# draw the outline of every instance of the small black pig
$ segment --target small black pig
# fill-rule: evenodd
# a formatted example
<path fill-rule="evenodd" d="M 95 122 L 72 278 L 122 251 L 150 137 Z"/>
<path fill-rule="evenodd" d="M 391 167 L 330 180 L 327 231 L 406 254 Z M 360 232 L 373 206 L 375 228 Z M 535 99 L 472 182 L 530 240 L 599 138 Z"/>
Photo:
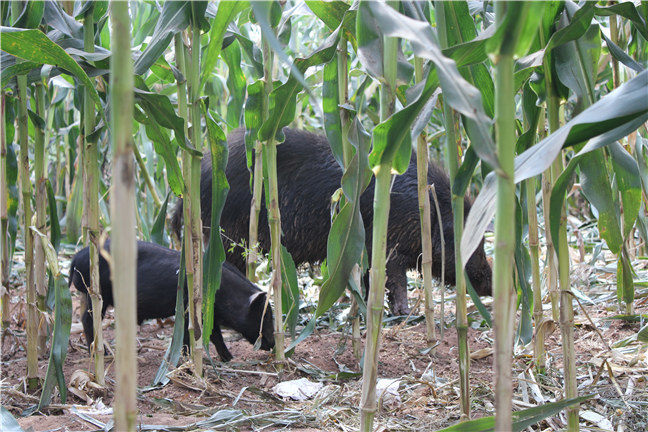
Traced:
<path fill-rule="evenodd" d="M 327 239 L 330 227 L 330 208 L 331 196 L 340 186 L 342 170 L 334 158 L 326 137 L 308 132 L 284 128 L 285 141 L 277 146 L 277 166 L 279 203 L 282 223 L 282 243 L 292 255 L 296 264 L 321 262 L 327 255 Z M 406 270 L 418 268 L 422 251 L 417 191 L 416 157 L 413 153 L 407 172 L 394 178 L 391 194 L 391 204 L 388 225 L 387 254 L 389 258 L 386 266 L 388 297 L 393 315 L 408 314 Z M 251 195 L 250 191 L 243 129 L 237 129 L 228 136 L 229 155 L 226 173 L 230 188 L 221 218 L 221 226 L 226 237 L 236 242 L 248 238 Z M 451 191 L 448 177 L 440 167 L 430 163 L 427 183 L 435 185 L 440 208 L 445 245 L 445 281 L 451 284 L 455 283 L 453 220 L 451 206 Z M 483 242 L 467 262 L 466 272 L 471 283 L 479 295 L 492 295 L 491 269 L 484 252 Z M 211 218 L 211 159 L 207 157 L 202 160 L 201 183 L 202 224 L 208 228 Z M 367 251 L 371 254 L 374 186 L 374 178 L 361 197 L 361 212 L 365 227 Z M 437 212 L 431 211 L 433 256 L 433 274 L 438 278 L 441 274 L 441 239 Z M 264 198 L 259 223 L 259 245 L 266 252 L 270 247 L 270 239 Z M 242 272 L 245 268 L 245 261 L 239 247 L 233 247 L 226 258 Z M 182 217 L 182 202 L 175 209 L 172 221 L 174 231 L 179 237 Z M 470 209 L 470 202 L 465 198 L 466 216 Z"/>
<path fill-rule="evenodd" d="M 210 339 L 223 362 L 231 360 L 232 356 L 225 344 L 221 332 L 220 326 L 231 328 L 242 334 L 250 343 L 255 344 L 263 318 L 261 349 L 269 350 L 274 347 L 272 310 L 268 307 L 263 316 L 266 299 L 266 294 L 253 284 L 231 264 L 226 261 L 223 265 L 221 284 L 215 295 L 214 314 L 214 328 Z M 180 259 L 180 252 L 149 242 L 137 241 L 138 254 L 136 279 L 137 283 L 137 318 L 140 325 L 145 319 L 163 318 L 175 315 L 175 309 Z M 92 317 L 92 307 L 87 287 L 90 283 L 89 260 L 89 248 L 85 247 L 73 257 L 70 269 L 69 284 L 86 295 L 86 309 L 81 318 L 88 347 L 94 341 Z M 103 301 L 102 319 L 108 307 L 114 304 L 110 268 L 106 260 L 100 254 L 99 263 L 100 284 Z M 188 344 L 188 332 L 185 325 L 185 345 Z M 106 241 L 105 250 L 110 251 L 110 241 Z"/>

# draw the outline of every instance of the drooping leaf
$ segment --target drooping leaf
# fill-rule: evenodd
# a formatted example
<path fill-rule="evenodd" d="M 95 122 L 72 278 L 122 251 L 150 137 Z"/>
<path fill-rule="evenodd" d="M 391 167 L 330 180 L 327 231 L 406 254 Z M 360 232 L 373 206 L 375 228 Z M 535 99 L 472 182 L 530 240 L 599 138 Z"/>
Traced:
<path fill-rule="evenodd" d="M 640 175 L 636 160 L 617 142 L 608 146 L 608 151 L 611 157 L 612 167 L 615 175 L 617 188 L 620 193 L 623 206 L 622 219 L 622 230 L 624 239 L 626 239 L 633 228 L 641 207 L 641 182 Z"/>
<path fill-rule="evenodd" d="M 349 140 L 355 149 L 355 153 L 348 165 L 342 179 L 342 186 L 345 196 L 345 202 L 341 209 L 334 219 L 330 230 L 327 242 L 327 260 L 328 276 L 321 288 L 315 316 L 320 316 L 334 304 L 344 292 L 353 267 L 358 264 L 365 246 L 365 232 L 360 207 L 360 197 L 370 180 L 370 172 L 368 166 L 367 154 L 369 150 L 370 138 L 356 117 L 353 122 L 349 134 Z"/>
<path fill-rule="evenodd" d="M 67 387 L 63 373 L 63 366 L 67 353 L 71 326 L 72 302 L 69 288 L 64 276 L 59 271 L 58 259 L 56 251 L 45 235 L 32 227 L 35 238 L 39 238 L 45 253 L 49 272 L 54 279 L 55 297 L 54 322 L 54 332 L 52 338 L 49 362 L 46 376 L 38 406 L 40 410 L 51 402 L 52 391 L 56 383 L 58 387 L 62 402 L 65 403 L 67 394 Z"/>
<path fill-rule="evenodd" d="M 545 8 L 545 2 L 511 2 L 506 5 L 505 15 L 503 21 L 498 27 L 494 35 L 490 38 L 486 44 L 486 49 L 490 54 L 509 53 L 517 57 L 526 55 L 533 42 Z"/>
<path fill-rule="evenodd" d="M 49 179 L 47 179 L 47 185 L 48 211 L 50 223 L 50 234 L 51 242 L 57 252 L 59 250 L 61 237 L 61 233 L 54 191 Z"/>
<path fill-rule="evenodd" d="M 203 315 L 203 343 L 206 350 L 214 327 L 214 302 L 216 292 L 220 287 L 222 272 L 222 264 L 225 260 L 225 252 L 220 233 L 220 219 L 229 188 L 225 172 L 228 160 L 228 148 L 225 134 L 214 120 L 210 112 L 204 107 L 204 115 L 207 127 L 207 137 L 210 147 L 212 174 L 211 185 L 211 215 L 209 243 L 204 253 L 203 264 L 204 273 L 203 292 L 203 303 L 202 307 Z"/>
<path fill-rule="evenodd" d="M 245 75 L 241 67 L 241 51 L 239 42 L 236 40 L 222 51 L 221 55 L 228 67 L 227 84 L 229 92 L 229 99 L 227 105 L 227 123 L 230 130 L 238 128 L 242 119 L 247 82 Z"/>
<path fill-rule="evenodd" d="M 246 157 L 248 170 L 252 172 L 253 156 L 255 143 L 257 139 L 258 131 L 262 124 L 263 120 L 263 116 L 262 112 L 263 102 L 264 83 L 263 80 L 258 80 L 248 86 L 247 90 L 248 96 L 245 105 L 244 117 L 245 123 L 245 135 Z"/>
<path fill-rule="evenodd" d="M 595 14 L 601 16 L 606 16 L 619 15 L 630 20 L 634 24 L 636 29 L 640 32 L 644 39 L 644 40 L 648 41 L 648 21 L 645 14 L 637 10 L 637 6 L 631 1 L 623 2 L 615 4 L 611 4 L 607 6 L 600 6 L 595 4 Z"/>
<path fill-rule="evenodd" d="M 467 82 L 460 74 L 454 61 L 444 56 L 440 50 L 435 32 L 428 22 L 415 20 L 399 13 L 385 3 L 379 2 L 369 2 L 367 6 L 379 24 L 385 36 L 404 38 L 411 42 L 414 53 L 418 56 L 432 61 L 435 65 L 445 100 L 457 111 L 464 115 L 466 128 L 474 135 L 473 143 L 476 152 L 480 158 L 491 165 L 495 170 L 499 167 L 490 131 L 491 119 L 485 114 L 479 90 Z"/>
<path fill-rule="evenodd" d="M 167 177 L 170 188 L 176 196 L 181 196 L 184 189 L 184 182 L 179 164 L 176 155 L 176 147 L 170 139 L 167 132 L 159 125 L 155 119 L 151 117 L 144 123 L 146 134 L 152 142 L 155 150 L 164 160 L 167 171 Z"/>
<path fill-rule="evenodd" d="M 57 1 L 44 1 L 44 14 L 45 22 L 50 26 L 71 38 L 79 39 L 83 39 L 83 28 L 82 24 L 66 13 Z"/>
<path fill-rule="evenodd" d="M 178 281 L 176 295 L 175 318 L 172 340 L 166 351 L 163 359 L 153 380 L 152 385 L 164 385 L 169 382 L 169 378 L 167 374 L 169 367 L 173 368 L 178 364 L 182 351 L 186 317 L 186 306 L 185 297 L 186 285 L 185 280 L 186 276 L 185 261 L 185 251 L 184 242 L 182 242 L 181 248 L 180 265 L 178 273 Z"/>
<path fill-rule="evenodd" d="M 134 63 L 134 71 L 135 75 L 142 75 L 150 68 L 169 46 L 175 34 L 185 29 L 190 24 L 191 10 L 191 2 L 185 1 L 166 1 L 164 5 L 151 39 L 146 48 Z"/>
<path fill-rule="evenodd" d="M 585 153 L 609 144 L 633 132 L 648 119 L 648 100 L 645 96 L 645 90 L 648 85 L 648 71 L 644 71 L 631 80 L 625 83 L 589 107 L 562 127 L 540 142 L 515 158 L 515 183 L 539 175 L 550 166 L 562 148 L 590 140 L 580 153 Z M 495 175 L 491 173 L 486 177 L 482 190 L 473 205 L 467 219 L 465 231 L 461 244 L 461 252 L 464 263 L 472 255 L 492 218 L 495 210 Z"/>
<path fill-rule="evenodd" d="M 103 107 L 95 86 L 93 82 L 75 60 L 70 57 L 65 50 L 51 40 L 43 33 L 39 30 L 26 30 L 4 27 L 0 27 L 1 40 L 0 45 L 2 50 L 10 54 L 23 59 L 40 64 L 47 64 L 63 68 L 76 77 L 81 81 L 89 92 L 95 104 L 100 115 L 104 115 Z"/>
<path fill-rule="evenodd" d="M 270 137 L 274 137 L 282 143 L 283 137 L 282 128 L 290 124 L 294 118 L 296 106 L 296 96 L 298 91 L 302 89 L 303 79 L 299 79 L 305 72 L 310 67 L 329 62 L 336 53 L 337 45 L 339 38 L 339 32 L 337 31 L 328 37 L 324 43 L 313 53 L 307 57 L 295 59 L 292 71 L 296 71 L 299 76 L 292 72 L 290 76 L 286 82 L 272 91 L 269 96 L 269 104 L 270 112 L 267 119 L 263 123 L 258 133 L 258 138 L 262 141 L 267 141 Z"/>
<path fill-rule="evenodd" d="M 200 79 L 202 88 L 208 77 L 212 74 L 215 67 L 222 48 L 223 38 L 226 30 L 229 24 L 236 16 L 240 12 L 248 5 L 243 1 L 223 1 L 218 3 L 218 9 L 214 20 L 211 26 L 209 34 L 209 43 L 206 49 L 201 56 L 202 70 Z"/>
<path fill-rule="evenodd" d="M 150 232 L 150 237 L 152 241 L 158 244 L 163 246 L 168 247 L 169 244 L 168 237 L 164 235 L 164 231 L 167 211 L 168 202 L 170 194 L 167 193 L 166 197 L 156 217 Z"/>
<path fill-rule="evenodd" d="M 23 430 L 19 424 L 16 420 L 11 414 L 4 406 L 0 406 L 0 429 L 6 432 L 23 432 Z"/>
<path fill-rule="evenodd" d="M 340 103 L 339 97 L 338 78 L 338 65 L 337 56 L 334 56 L 324 67 L 323 73 L 322 94 L 322 101 L 324 116 L 324 126 L 326 135 L 333 155 L 340 167 L 344 167 L 344 161 L 342 137 L 342 127 L 340 117 L 340 111 L 338 107 Z"/>
<path fill-rule="evenodd" d="M 628 67 L 636 72 L 641 72 L 646 69 L 642 65 L 638 63 L 625 52 L 617 45 L 613 42 L 601 31 L 601 36 L 605 41 L 609 51 L 612 56 L 621 63 Z"/>
<path fill-rule="evenodd" d="M 405 172 L 409 165 L 411 153 L 411 127 L 420 111 L 425 107 L 429 100 L 433 96 L 438 85 L 438 79 L 436 75 L 436 70 L 431 70 L 427 77 L 419 95 L 413 102 L 394 114 L 374 128 L 373 135 L 373 147 L 369 157 L 370 167 L 374 167 L 386 160 L 393 160 L 392 167 L 397 173 L 401 174 Z"/>
<path fill-rule="evenodd" d="M 580 403 L 593 397 L 595 395 L 589 395 L 570 399 L 565 399 L 555 402 L 548 403 L 538 406 L 517 411 L 512 413 L 513 421 L 512 427 L 514 432 L 522 431 L 530 426 L 556 414 L 567 407 Z M 439 432 L 490 432 L 494 431 L 495 421 L 494 415 L 487 417 L 483 417 L 478 419 L 461 422 L 449 427 L 436 431 Z"/>
<path fill-rule="evenodd" d="M 24 2 L 24 7 L 20 15 L 16 21 L 13 26 L 19 28 L 30 29 L 34 29 L 38 27 L 41 23 L 43 17 L 44 11 L 44 2 L 38 1 L 33 1 L 31 2 Z"/>
<path fill-rule="evenodd" d="M 286 316 L 285 323 L 293 339 L 296 334 L 296 328 L 299 318 L 299 293 L 300 293 L 295 263 L 287 249 L 282 244 L 281 249 L 281 266 L 282 288 L 282 313 Z"/>

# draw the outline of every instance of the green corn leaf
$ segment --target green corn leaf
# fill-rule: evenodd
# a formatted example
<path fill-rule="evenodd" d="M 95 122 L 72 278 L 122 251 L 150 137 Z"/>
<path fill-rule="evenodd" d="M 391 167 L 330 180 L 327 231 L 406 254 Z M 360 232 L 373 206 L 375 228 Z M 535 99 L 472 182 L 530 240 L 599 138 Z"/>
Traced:
<path fill-rule="evenodd" d="M 644 39 L 648 41 L 648 20 L 645 14 L 637 10 L 637 8 L 633 2 L 628 1 L 610 5 L 608 6 L 603 6 L 595 5 L 595 14 L 601 16 L 607 16 L 618 15 L 628 19 L 634 24 L 636 29 L 640 32 Z"/>
<path fill-rule="evenodd" d="M 531 278 L 531 262 L 528 249 L 522 239 L 524 226 L 522 206 L 520 204 L 520 200 L 516 197 L 515 246 L 514 259 L 517 279 L 518 293 L 518 302 L 520 305 L 520 318 L 516 337 L 521 343 L 525 345 L 531 342 L 533 335 L 532 313 L 533 311 L 533 293 L 529 282 Z"/>
<path fill-rule="evenodd" d="M 222 272 L 222 264 L 225 260 L 225 252 L 220 233 L 220 219 L 229 188 L 225 172 L 228 159 L 228 150 L 225 134 L 214 120 L 211 113 L 203 105 L 203 112 L 207 127 L 207 137 L 210 147 L 210 152 L 212 164 L 211 211 L 210 234 L 208 245 L 204 253 L 203 264 L 203 303 L 202 307 L 203 315 L 203 343 L 207 352 L 209 342 L 214 326 L 214 302 L 216 292 L 220 287 Z"/>
<path fill-rule="evenodd" d="M 648 139 L 642 137 L 638 133 L 636 137 L 635 148 L 635 155 L 644 193 L 648 196 Z"/>
<path fill-rule="evenodd" d="M 262 124 L 263 120 L 262 109 L 263 105 L 264 85 L 263 80 L 258 80 L 248 86 L 247 90 L 248 96 L 245 103 L 244 117 L 246 130 L 245 135 L 246 157 L 248 170 L 252 172 L 254 147 L 257 139 L 258 131 Z"/>
<path fill-rule="evenodd" d="M 252 1 L 251 6 L 255 17 L 261 29 L 263 35 L 267 40 L 270 46 L 282 62 L 290 67 L 290 77 L 299 83 L 305 88 L 309 88 L 305 80 L 303 74 L 305 70 L 299 69 L 297 65 L 299 59 L 291 63 L 280 42 L 275 35 L 273 29 L 277 26 L 278 22 L 281 17 L 281 7 L 277 1 L 270 1 L 258 2 Z M 262 139 L 263 142 L 268 139 Z"/>
<path fill-rule="evenodd" d="M 299 58 L 294 61 L 292 70 L 297 72 L 293 72 L 285 83 L 274 89 L 269 96 L 269 102 L 270 112 L 267 120 L 264 121 L 258 133 L 258 138 L 262 141 L 266 141 L 273 136 L 281 142 L 283 141 L 283 134 L 281 131 L 283 127 L 288 125 L 294 120 L 296 105 L 296 96 L 304 84 L 303 79 L 303 75 L 308 68 L 314 66 L 323 64 L 329 62 L 336 53 L 337 45 L 339 38 L 339 31 L 336 31 L 328 37 L 324 43 L 313 53 L 309 56 L 305 58 Z"/>
<path fill-rule="evenodd" d="M 19 192 L 17 184 L 18 167 L 16 155 L 12 143 L 13 126 L 14 116 L 6 111 L 5 125 L 7 134 L 6 139 L 7 142 L 6 147 L 5 173 L 0 173 L 0 175 L 6 175 L 7 195 L 7 233 L 9 237 L 8 242 L 8 255 L 9 259 L 7 272 L 10 272 L 13 261 L 13 254 L 15 250 L 15 246 L 18 228 L 18 222 L 17 213 L 19 205 Z"/>
<path fill-rule="evenodd" d="M 595 395 L 589 395 L 576 398 L 567 399 L 517 411 L 513 413 L 513 423 L 512 427 L 514 432 L 522 431 L 528 427 L 554 415 L 561 411 L 565 408 L 582 402 L 593 397 Z M 489 416 L 478 419 L 461 422 L 450 427 L 438 430 L 437 432 L 490 432 L 494 431 L 495 421 L 494 416 Z"/>
<path fill-rule="evenodd" d="M 13 27 L 29 29 L 34 29 L 38 27 L 41 23 L 43 17 L 44 11 L 44 2 L 36 1 L 31 2 L 25 2 L 23 10 L 15 23 Z"/>
<path fill-rule="evenodd" d="M 457 172 L 452 188 L 452 194 L 459 196 L 464 196 L 471 182 L 473 174 L 478 163 L 479 159 L 472 147 L 469 147 L 466 151 L 464 155 L 463 161 Z"/>
<path fill-rule="evenodd" d="M 474 136 L 473 143 L 476 153 L 486 162 L 496 169 L 499 167 L 490 131 L 491 119 L 484 113 L 480 92 L 463 78 L 457 69 L 456 64 L 441 53 L 435 32 L 428 22 L 415 20 L 399 13 L 385 3 L 377 2 L 368 2 L 367 7 L 379 25 L 385 36 L 397 37 L 409 40 L 415 55 L 430 60 L 435 64 L 445 101 L 464 116 L 466 129 Z"/>
<path fill-rule="evenodd" d="M 0 69 L 1 77 L 0 84 L 2 88 L 6 87 L 11 81 L 15 76 L 25 74 L 40 66 L 40 64 L 35 62 L 27 61 L 17 61 L 13 63 L 9 62 L 4 62 L 4 55 L 3 58 L 3 64 Z"/>
<path fill-rule="evenodd" d="M 65 12 L 58 2 L 51 1 L 44 2 L 44 18 L 47 25 L 61 32 L 68 37 L 75 39 L 83 39 L 83 25 Z M 86 2 L 88 5 L 92 2 Z"/>
<path fill-rule="evenodd" d="M 63 373 L 63 366 L 67 353 L 71 324 L 72 305 L 70 291 L 64 276 L 59 272 L 58 257 L 56 251 L 45 235 L 34 228 L 30 227 L 32 231 L 40 240 L 45 253 L 50 274 L 55 280 L 54 286 L 55 290 L 54 331 L 52 339 L 49 363 L 45 380 L 39 403 L 39 409 L 48 405 L 51 401 L 51 396 L 54 385 L 58 385 L 62 401 L 65 403 L 67 394 L 67 387 Z"/>
<path fill-rule="evenodd" d="M 179 164 L 176 156 L 177 148 L 170 139 L 166 130 L 161 127 L 151 116 L 144 124 L 146 133 L 151 141 L 156 152 L 164 159 L 167 171 L 167 177 L 169 185 L 173 193 L 177 196 L 181 196 L 184 189 L 184 182 Z"/>
<path fill-rule="evenodd" d="M 168 237 L 164 235 L 168 201 L 171 193 L 167 193 L 166 197 L 156 217 L 150 232 L 150 237 L 152 241 L 158 244 L 163 246 L 168 247 L 169 245 Z"/>
<path fill-rule="evenodd" d="M 583 154 L 612 143 L 634 131 L 648 119 L 648 100 L 645 96 L 645 90 L 648 85 L 648 71 L 644 71 L 631 80 L 625 83 L 586 109 L 548 137 L 516 157 L 515 168 L 515 183 L 538 175 L 548 168 L 563 148 L 590 140 L 579 153 Z M 495 177 L 493 172 L 486 177 L 482 190 L 473 205 L 467 219 L 464 235 L 461 244 L 461 252 L 464 263 L 472 255 L 492 218 L 495 210 Z"/>
<path fill-rule="evenodd" d="M 231 130 L 239 127 L 242 118 L 247 84 L 246 78 L 241 67 L 241 49 L 238 40 L 236 40 L 222 51 L 221 55 L 228 67 L 227 84 L 229 92 L 229 97 L 227 105 L 227 113 L 226 118 L 229 129 Z"/>
<path fill-rule="evenodd" d="M 296 334 L 296 328 L 299 318 L 299 307 L 300 293 L 296 267 L 291 255 L 286 248 L 282 244 L 281 249 L 281 266 L 282 288 L 282 313 L 286 316 L 285 323 L 293 339 Z"/>
<path fill-rule="evenodd" d="M 633 304 L 635 294 L 634 287 L 634 278 L 635 274 L 630 259 L 627 254 L 625 246 L 622 249 L 617 262 L 617 299 L 627 304 Z"/>
<path fill-rule="evenodd" d="M 617 60 L 629 68 L 637 72 L 642 72 L 646 68 L 638 63 L 625 52 L 617 45 L 613 42 L 601 31 L 601 36 L 605 41 L 609 51 L 612 56 Z"/>
<path fill-rule="evenodd" d="M 486 44 L 486 49 L 490 54 L 498 55 L 501 53 L 509 53 L 517 57 L 526 55 L 533 42 L 536 35 L 536 31 L 541 22 L 545 6 L 545 2 L 512 2 L 507 3 L 505 16 L 503 21 L 498 27 L 494 35 L 490 38 Z"/>
<path fill-rule="evenodd" d="M 596 82 L 598 62 L 600 58 L 601 42 L 599 25 L 591 25 L 583 36 L 576 40 L 560 46 L 554 50 L 556 72 L 561 82 L 576 94 L 578 98 L 584 101 L 589 105 L 594 99 L 594 87 Z"/>
<path fill-rule="evenodd" d="M 72 74 L 80 80 L 88 90 L 101 116 L 104 116 L 103 106 L 93 82 L 75 60 L 70 57 L 65 50 L 48 38 L 44 33 L 39 30 L 23 30 L 14 28 L 0 27 L 0 33 L 2 36 L 0 44 L 2 50 L 10 54 L 28 61 L 34 62 L 40 64 L 47 64 L 62 68 Z"/>
<path fill-rule="evenodd" d="M 636 160 L 617 142 L 608 146 L 608 150 L 611 157 L 612 166 L 616 179 L 616 185 L 621 195 L 621 199 L 623 206 L 622 220 L 623 234 L 624 239 L 628 238 L 638 216 L 642 201 L 641 194 L 641 182 L 639 170 Z"/>
<path fill-rule="evenodd" d="M 359 262 L 365 246 L 365 232 L 360 207 L 360 198 L 369 183 L 371 177 L 367 161 L 367 154 L 369 150 L 370 139 L 356 116 L 353 122 L 349 134 L 349 141 L 356 150 L 342 178 L 342 187 L 345 194 L 345 202 L 332 223 L 327 242 L 327 260 L 328 276 L 321 288 L 316 312 L 316 316 L 320 316 L 327 310 L 340 298 L 346 287 L 353 268 Z"/>
<path fill-rule="evenodd" d="M 322 103 L 324 115 L 324 126 L 326 135 L 333 155 L 340 167 L 344 167 L 343 154 L 342 129 L 339 107 L 340 103 L 339 98 L 338 63 L 337 56 L 333 56 L 333 58 L 324 66 L 322 88 Z"/>
<path fill-rule="evenodd" d="M 190 2 L 186 1 L 166 1 L 164 5 L 151 39 L 146 48 L 134 63 L 134 71 L 135 75 L 143 75 L 157 60 L 169 46 L 175 34 L 185 29 L 190 24 L 191 10 Z"/>
<path fill-rule="evenodd" d="M 184 120 L 177 115 L 168 96 L 158 93 L 151 92 L 146 89 L 135 88 L 135 102 L 139 104 L 149 117 L 154 118 L 157 123 L 161 126 L 174 131 L 178 145 L 184 149 L 197 156 L 202 156 L 201 152 L 189 146 L 184 133 Z M 136 83 L 139 87 L 145 87 L 144 83 L 137 76 Z"/>
<path fill-rule="evenodd" d="M 46 184 L 47 191 L 48 205 L 48 210 L 50 222 L 50 230 L 51 242 L 57 252 L 60 246 L 61 233 L 57 211 L 57 207 L 54 193 L 53 188 L 49 179 L 47 179 Z"/>
<path fill-rule="evenodd" d="M 429 100 L 433 96 L 438 85 L 436 70 L 432 70 L 426 78 L 424 86 L 419 95 L 413 102 L 394 114 L 374 128 L 373 135 L 373 148 L 369 156 L 369 163 L 372 168 L 377 166 L 385 161 L 392 161 L 392 169 L 400 174 L 404 173 L 409 165 L 411 154 L 411 137 L 410 130 L 418 115 L 423 109 Z"/>
<path fill-rule="evenodd" d="M 215 67 L 222 48 L 223 38 L 228 25 L 240 12 L 248 6 L 247 2 L 241 1 L 223 1 L 218 3 L 218 8 L 215 19 L 212 23 L 209 34 L 209 43 L 206 49 L 201 56 L 202 66 L 202 71 L 200 80 L 201 84 L 200 87 L 203 88 L 208 77 L 212 74 Z"/>
<path fill-rule="evenodd" d="M 11 414 L 4 406 L 0 406 L 0 429 L 6 432 L 23 432 L 23 430 L 19 424 L 16 420 Z"/>
<path fill-rule="evenodd" d="M 349 9 L 349 5 L 343 1 L 339 0 L 332 1 L 310 0 L 306 0 L 305 2 L 311 11 L 331 30 L 337 29 L 342 22 L 345 14 Z"/>
<path fill-rule="evenodd" d="M 185 266 L 185 251 L 184 242 L 182 242 L 180 264 L 178 275 L 178 281 L 176 299 L 175 316 L 175 320 L 172 338 L 171 342 L 165 353 L 164 357 L 153 380 L 152 385 L 166 385 L 169 381 L 167 374 L 169 367 L 173 368 L 178 364 L 182 351 L 186 317 L 184 296 L 186 291 L 185 282 L 186 271 Z"/>

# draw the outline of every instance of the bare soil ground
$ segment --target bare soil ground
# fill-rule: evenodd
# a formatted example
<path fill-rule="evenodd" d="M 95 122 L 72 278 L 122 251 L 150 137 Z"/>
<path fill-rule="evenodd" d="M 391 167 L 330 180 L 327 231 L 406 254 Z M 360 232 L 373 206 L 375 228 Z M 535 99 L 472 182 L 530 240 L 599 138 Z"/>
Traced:
<path fill-rule="evenodd" d="M 170 319 L 163 321 L 147 321 L 138 330 L 138 351 L 139 421 L 141 425 L 161 425 L 154 430 L 279 430 L 357 430 L 361 382 L 357 374 L 360 370 L 352 351 L 350 335 L 330 329 L 318 330 L 296 348 L 286 367 L 280 373 L 268 352 L 257 351 L 236 333 L 229 332 L 224 336 L 235 360 L 222 364 L 212 347 L 213 368 L 206 359 L 205 380 L 194 380 L 186 363 L 170 373 L 171 381 L 163 387 L 149 388 L 170 340 L 174 322 Z M 581 430 L 648 431 L 648 346 L 633 340 L 642 323 L 610 319 L 618 313 L 612 285 L 603 283 L 611 276 L 604 272 L 597 274 L 600 283 L 586 291 L 591 301 L 580 300 L 585 309 L 576 309 L 575 332 L 579 395 L 596 394 L 581 406 Z M 390 325 L 383 333 L 378 377 L 399 379 L 397 398 L 384 395 L 377 418 L 378 430 L 434 430 L 454 424 L 460 419 L 457 339 L 452 301 L 446 303 L 445 320 L 448 326 L 445 336 L 432 353 L 427 348 L 424 323 Z M 15 416 L 23 429 L 37 431 L 100 431 L 111 421 L 115 368 L 112 357 L 106 357 L 106 390 L 103 394 L 71 386 L 70 381 L 75 371 L 93 371 L 79 323 L 79 296 L 74 292 L 73 332 L 64 369 L 66 381 L 71 388 L 65 405 L 57 394 L 48 410 L 20 418 L 22 412 L 37 403 L 37 395 L 27 394 L 24 381 L 26 369 L 24 319 L 24 291 L 22 277 L 16 277 L 11 306 L 11 326 L 2 343 L 1 404 Z M 538 374 L 533 363 L 532 345 L 517 345 L 511 366 L 514 383 L 514 409 L 521 409 L 560 399 L 562 386 L 562 351 L 560 331 L 556 330 L 546 341 L 547 367 L 545 376 Z M 493 415 L 493 333 L 490 328 L 469 328 L 468 339 L 473 358 L 470 365 L 471 418 Z M 272 390 L 276 383 L 304 377 L 325 384 L 313 399 L 300 402 L 280 399 Z M 559 430 L 566 424 L 563 416 L 557 415 L 532 428 L 545 431 Z M 577 285 L 591 282 L 593 270 L 584 265 L 574 267 L 573 277 Z M 648 293 L 638 288 L 635 314 L 648 314 Z M 113 315 L 110 311 L 105 320 L 105 339 L 110 346 L 114 344 Z M 39 360 L 39 376 L 45 377 L 47 357 Z M 413 305 L 420 294 L 414 289 L 410 294 Z M 551 316 L 550 305 L 546 299 L 545 316 Z"/>

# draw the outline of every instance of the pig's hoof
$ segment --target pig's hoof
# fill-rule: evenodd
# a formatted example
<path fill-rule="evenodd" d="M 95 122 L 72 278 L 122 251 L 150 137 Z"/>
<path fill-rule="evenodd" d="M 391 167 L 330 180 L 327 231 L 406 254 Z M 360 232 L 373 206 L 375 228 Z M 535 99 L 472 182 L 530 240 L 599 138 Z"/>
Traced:
<path fill-rule="evenodd" d="M 408 306 L 404 305 L 394 305 L 391 311 L 393 316 L 406 316 L 410 314 L 411 310 Z"/>

